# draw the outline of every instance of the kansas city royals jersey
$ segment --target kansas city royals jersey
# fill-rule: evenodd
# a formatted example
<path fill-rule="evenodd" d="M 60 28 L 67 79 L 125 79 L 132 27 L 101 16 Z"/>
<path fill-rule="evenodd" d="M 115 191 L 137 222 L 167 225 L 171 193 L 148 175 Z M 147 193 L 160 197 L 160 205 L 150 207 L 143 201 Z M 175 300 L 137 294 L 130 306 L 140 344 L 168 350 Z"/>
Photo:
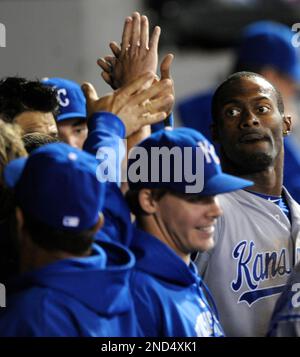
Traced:
<path fill-rule="evenodd" d="M 197 264 L 216 302 L 220 317 L 220 321 L 227 336 L 264 336 L 267 332 L 268 325 L 276 302 L 285 285 L 297 258 L 298 247 L 300 239 L 300 207 L 284 189 L 284 193 L 291 213 L 291 222 L 278 206 L 272 202 L 245 191 L 241 190 L 219 196 L 220 203 L 224 211 L 224 215 L 218 219 L 215 235 L 215 247 L 209 252 L 200 254 L 197 260 Z"/>

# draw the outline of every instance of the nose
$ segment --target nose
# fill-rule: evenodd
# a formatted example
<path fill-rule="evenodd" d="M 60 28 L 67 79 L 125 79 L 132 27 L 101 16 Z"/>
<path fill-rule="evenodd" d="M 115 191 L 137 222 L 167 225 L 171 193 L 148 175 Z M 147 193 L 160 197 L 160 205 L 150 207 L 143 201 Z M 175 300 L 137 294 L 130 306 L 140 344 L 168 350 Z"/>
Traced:
<path fill-rule="evenodd" d="M 240 122 L 240 128 L 248 128 L 255 127 L 260 125 L 260 123 L 257 117 L 249 110 L 244 110 L 241 117 Z"/>
<path fill-rule="evenodd" d="M 222 215 L 223 215 L 223 211 L 219 203 L 218 197 L 214 196 L 211 198 L 211 202 L 209 206 L 208 214 L 207 214 L 209 218 L 216 219 Z"/>

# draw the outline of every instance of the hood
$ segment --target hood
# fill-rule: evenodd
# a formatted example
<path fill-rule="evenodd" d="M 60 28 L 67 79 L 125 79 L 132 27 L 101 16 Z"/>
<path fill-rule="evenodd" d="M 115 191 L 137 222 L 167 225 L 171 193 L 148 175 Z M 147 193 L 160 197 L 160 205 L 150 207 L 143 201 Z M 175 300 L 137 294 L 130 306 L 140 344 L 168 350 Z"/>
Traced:
<path fill-rule="evenodd" d="M 119 188 L 116 184 L 112 183 L 107 183 L 106 190 L 106 194 L 104 206 L 103 210 L 104 218 L 104 226 L 97 233 L 95 237 L 97 242 L 100 241 L 108 241 L 119 242 L 127 246 L 129 245 L 131 239 L 132 233 L 132 228 L 130 212 L 129 208 L 125 199 Z"/>
<path fill-rule="evenodd" d="M 92 256 L 81 258 L 74 258 L 61 260 L 48 265 L 40 269 L 35 270 L 22 275 L 13 282 L 10 287 L 11 293 L 34 286 L 38 286 L 55 290 L 68 295 L 80 302 L 101 315 L 108 316 L 125 312 L 131 308 L 131 297 L 128 284 L 130 272 L 135 262 L 134 256 L 130 251 L 118 244 L 108 242 L 104 242 L 99 245 L 93 244 Z"/>
<path fill-rule="evenodd" d="M 183 260 L 172 250 L 165 244 L 150 234 L 135 227 L 133 229 L 133 239 L 130 247 L 136 257 L 136 268 L 159 279 L 178 285 L 185 286 L 191 285 L 195 283 L 200 284 L 202 279 L 198 276 L 196 266 L 191 262 L 188 267 Z"/>

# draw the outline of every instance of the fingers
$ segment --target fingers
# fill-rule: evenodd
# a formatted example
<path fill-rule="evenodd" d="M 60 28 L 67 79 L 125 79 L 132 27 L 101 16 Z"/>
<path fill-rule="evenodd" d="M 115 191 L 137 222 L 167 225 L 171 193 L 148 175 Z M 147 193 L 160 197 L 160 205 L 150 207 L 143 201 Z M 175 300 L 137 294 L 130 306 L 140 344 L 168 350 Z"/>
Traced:
<path fill-rule="evenodd" d="M 146 109 L 152 114 L 156 113 L 157 112 L 163 112 L 167 113 L 170 106 L 173 102 L 174 98 L 173 95 L 169 94 L 168 95 L 164 95 L 158 98 L 149 100 L 147 106 L 146 104 Z"/>
<path fill-rule="evenodd" d="M 105 82 L 112 87 L 113 87 L 113 84 L 110 74 L 104 71 L 104 72 L 101 73 L 101 75 Z"/>
<path fill-rule="evenodd" d="M 118 58 L 119 57 L 121 53 L 121 49 L 119 45 L 115 42 L 114 41 L 109 44 L 111 50 L 116 58 Z"/>
<path fill-rule="evenodd" d="M 151 82 L 152 84 L 154 78 L 154 74 L 150 72 L 147 72 L 136 79 L 129 84 L 121 88 L 119 92 L 120 94 L 124 94 L 126 96 L 130 96 L 135 93 L 139 91 L 142 87 L 151 85 Z"/>
<path fill-rule="evenodd" d="M 99 66 L 101 67 L 103 71 L 110 73 L 111 71 L 111 65 L 108 63 L 107 62 L 104 58 L 101 58 L 97 60 L 98 67 Z"/>
<path fill-rule="evenodd" d="M 149 44 L 149 49 L 157 52 L 158 48 L 158 46 L 161 30 L 159 26 L 155 26 L 155 27 L 152 34 Z"/>
<path fill-rule="evenodd" d="M 132 30 L 130 44 L 131 49 L 133 52 L 134 53 L 138 48 L 140 44 L 140 24 L 141 18 L 140 20 L 140 15 L 138 12 L 134 12 L 132 16 L 133 21 L 132 22 Z"/>
<path fill-rule="evenodd" d="M 163 59 L 160 67 L 161 77 L 161 79 L 166 79 L 171 78 L 170 73 L 170 68 L 174 58 L 174 55 L 172 54 L 167 54 Z"/>
<path fill-rule="evenodd" d="M 121 50 L 121 54 L 119 55 L 123 56 L 125 53 L 130 44 L 132 28 L 133 21 L 131 17 L 127 17 L 125 20 L 122 37 Z"/>
<path fill-rule="evenodd" d="M 133 103 L 138 104 L 143 102 L 149 99 L 156 97 L 158 98 L 163 96 L 164 92 L 166 93 L 170 93 L 170 89 L 172 86 L 172 82 L 170 79 L 166 79 L 158 82 L 154 84 L 149 88 L 136 95 L 131 99 Z"/>
<path fill-rule="evenodd" d="M 161 112 L 153 114 L 147 113 L 141 115 L 140 123 L 140 127 L 142 127 L 146 125 L 150 125 L 158 123 L 164 120 L 167 116 L 168 115 L 164 112 Z"/>
<path fill-rule="evenodd" d="M 141 28 L 140 43 L 141 47 L 148 49 L 149 41 L 149 24 L 148 19 L 147 17 L 143 15 L 141 18 Z"/>

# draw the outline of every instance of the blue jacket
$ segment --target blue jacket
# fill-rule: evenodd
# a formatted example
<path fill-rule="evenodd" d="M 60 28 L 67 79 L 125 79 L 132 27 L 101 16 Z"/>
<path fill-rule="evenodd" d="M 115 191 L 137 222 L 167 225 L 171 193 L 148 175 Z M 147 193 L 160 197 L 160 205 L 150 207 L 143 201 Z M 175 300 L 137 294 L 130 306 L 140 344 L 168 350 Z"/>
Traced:
<path fill-rule="evenodd" d="M 213 91 L 210 91 L 197 95 L 180 102 L 177 109 L 180 115 L 180 118 L 184 126 L 193 128 L 203 133 L 211 141 L 211 137 L 210 126 L 212 122 L 211 109 L 211 104 L 213 95 Z M 284 185 L 288 190 L 294 199 L 300 204 L 300 145 L 294 141 L 293 136 L 284 138 L 284 148 L 285 152 L 284 165 Z M 218 145 L 215 146 L 218 152 Z"/>
<path fill-rule="evenodd" d="M 205 286 L 198 274 L 195 266 L 192 262 L 188 267 L 168 246 L 149 234 L 134 227 L 131 249 L 135 253 L 137 262 L 131 277 L 131 288 L 141 335 L 149 337 L 184 337 L 207 336 L 223 336 L 223 331 L 217 319 L 209 305 L 204 294 Z"/>
<path fill-rule="evenodd" d="M 93 244 L 93 255 L 88 257 L 60 260 L 36 270 L 27 273 L 17 278 L 8 289 L 9 293 L 6 308 L 0 309 L 0 336 L 31 337 L 35 336 L 44 337 L 64 336 L 69 337 L 80 337 L 87 336 L 94 337 L 137 336 L 135 318 L 129 286 L 129 275 L 135 261 L 132 253 L 116 244 L 108 243 L 101 243 L 101 247 Z"/>

